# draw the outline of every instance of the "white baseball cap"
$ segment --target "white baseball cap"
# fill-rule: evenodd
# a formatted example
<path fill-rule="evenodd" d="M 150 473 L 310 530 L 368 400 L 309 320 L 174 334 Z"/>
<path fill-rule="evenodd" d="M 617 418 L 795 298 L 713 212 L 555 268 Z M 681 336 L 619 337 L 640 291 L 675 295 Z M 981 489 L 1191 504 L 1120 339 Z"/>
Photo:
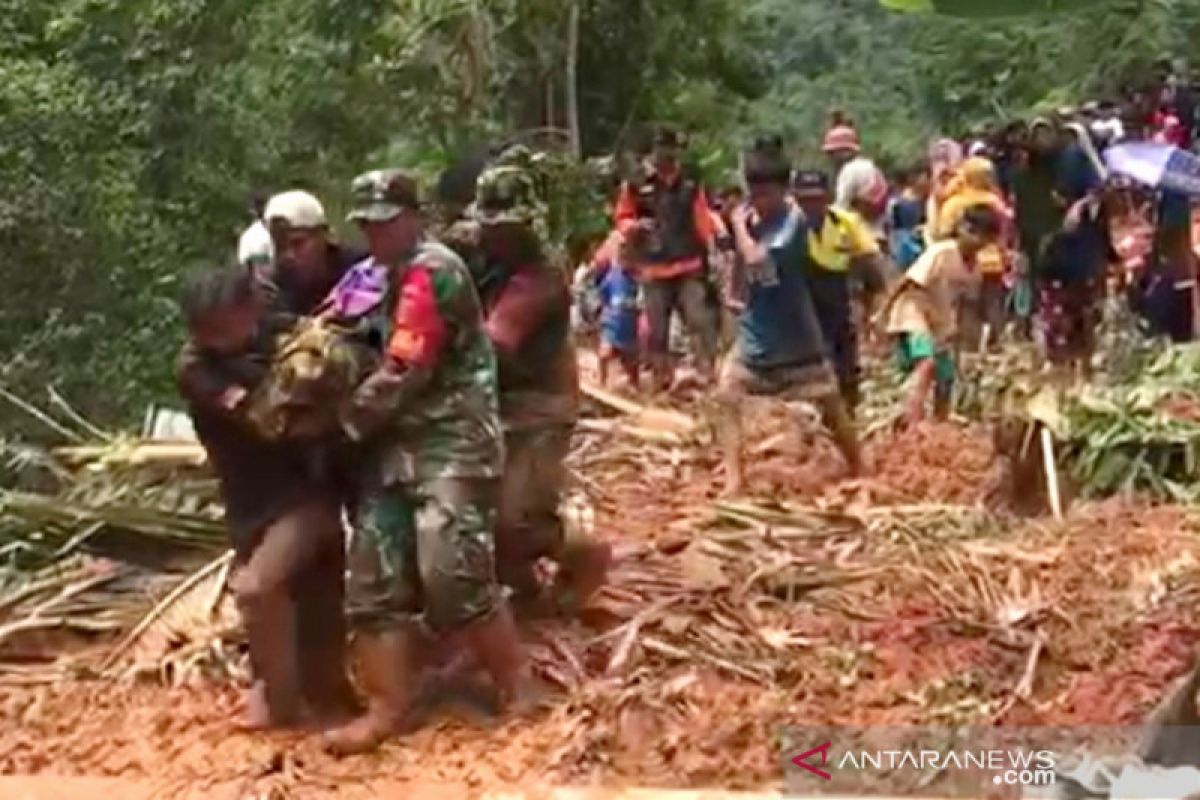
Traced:
<path fill-rule="evenodd" d="M 318 199 L 306 191 L 294 190 L 274 195 L 268 202 L 263 214 L 263 220 L 269 225 L 276 220 L 294 228 L 318 228 L 327 226 L 325 211 Z"/>

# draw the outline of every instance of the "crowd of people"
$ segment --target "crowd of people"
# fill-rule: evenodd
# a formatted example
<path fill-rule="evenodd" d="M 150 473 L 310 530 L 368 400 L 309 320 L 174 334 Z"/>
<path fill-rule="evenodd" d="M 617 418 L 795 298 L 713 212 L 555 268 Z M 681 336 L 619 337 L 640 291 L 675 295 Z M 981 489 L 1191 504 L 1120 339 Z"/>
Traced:
<path fill-rule="evenodd" d="M 828 164 L 796 167 L 781 137 L 762 136 L 745 151 L 737 179 L 713 194 L 684 166 L 685 134 L 662 127 L 638 173 L 623 180 L 612 201 L 612 229 L 577 269 L 575 286 L 548 248 L 545 203 L 522 148 L 500 153 L 479 173 L 471 205 L 434 209 L 415 178 L 402 170 L 375 170 L 352 181 L 352 214 L 366 249 L 336 242 L 319 199 L 298 189 L 257 200 L 234 266 L 190 277 L 182 303 L 189 338 L 179 358 L 178 382 L 221 485 L 236 567 L 230 583 L 246 622 L 254 680 L 245 709 L 249 728 L 316 724 L 336 753 L 362 752 L 402 729 L 429 682 L 450 671 L 480 668 L 490 676 L 499 706 L 520 711 L 538 701 L 517 631 L 521 618 L 577 612 L 604 582 L 612 555 L 606 544 L 564 527 L 558 511 L 581 393 L 573 311 L 597 328 L 599 378 L 608 383 L 614 363 L 635 392 L 647 371 L 654 392 L 677 387 L 672 325 L 677 316 L 689 334 L 695 383 L 716 402 L 727 492 L 744 490 L 741 413 L 749 395 L 815 404 L 851 475 L 868 471 L 856 430 L 862 340 L 887 341 L 910 385 L 905 420 L 949 413 L 960 349 L 995 346 L 1007 335 L 1038 337 L 1054 369 L 1084 376 L 1095 345 L 1098 303 L 1106 293 L 1123 292 L 1158 332 L 1182 340 L 1194 335 L 1194 260 L 1190 202 L 1107 175 L 1102 149 L 1141 136 L 1188 148 L 1195 124 L 1188 94 L 1168 80 L 1157 94 L 1124 108 L 1107 102 L 1007 126 L 993 135 L 935 141 L 926 162 L 885 178 L 846 115 L 835 114 L 822 142 Z M 347 630 L 353 631 L 365 708 L 347 679 Z"/>
<path fill-rule="evenodd" d="M 1055 377 L 1082 379 L 1091 369 L 1104 299 L 1118 297 L 1139 315 L 1150 333 L 1185 342 L 1195 336 L 1195 242 L 1191 201 L 1186 195 L 1140 184 L 1105 167 L 1104 151 L 1119 144 L 1147 142 L 1190 150 L 1199 124 L 1190 88 L 1168 64 L 1150 87 L 1126 92 L 1124 101 L 1100 101 L 930 144 L 924 161 L 886 174 L 864 151 L 857 128 L 845 114 L 835 113 L 821 143 L 829 163 L 790 170 L 787 200 L 806 220 L 804 281 L 848 413 L 858 405 L 859 340 L 891 336 L 901 368 L 916 374 L 908 419 L 920 420 L 932 391 L 939 414 L 947 410 L 957 350 L 996 347 L 1005 335 L 1037 340 Z M 605 362 L 618 357 L 635 386 L 640 364 L 649 367 L 657 390 L 671 385 L 667 337 L 673 300 L 691 334 L 700 377 L 712 371 L 712 341 L 731 343 L 731 320 L 740 316 L 743 333 L 755 313 L 747 308 L 746 253 L 739 245 L 733 218 L 750 187 L 748 174 L 738 175 L 713 198 L 700 199 L 704 189 L 683 179 L 677 185 L 690 211 L 655 203 L 678 170 L 680 135 L 669 131 L 657 141 L 642 177 L 627 182 L 611 236 L 576 273 L 581 305 L 599 324 L 603 381 L 609 378 Z M 966 278 L 942 296 L 945 308 L 925 311 L 948 322 L 918 323 L 904 294 L 882 309 L 890 288 L 925 282 L 930 265 L 946 258 L 952 241 L 966 260 Z M 672 261 L 644 243 L 649 232 L 668 233 L 674 252 L 690 252 L 692 259 Z M 785 144 L 769 136 L 756 144 L 757 159 L 772 150 L 784 161 Z M 960 241 L 963 222 L 973 222 L 986 242 Z M 632 201 L 635 185 L 645 196 L 640 206 Z M 641 304 L 632 288 L 641 285 Z"/>

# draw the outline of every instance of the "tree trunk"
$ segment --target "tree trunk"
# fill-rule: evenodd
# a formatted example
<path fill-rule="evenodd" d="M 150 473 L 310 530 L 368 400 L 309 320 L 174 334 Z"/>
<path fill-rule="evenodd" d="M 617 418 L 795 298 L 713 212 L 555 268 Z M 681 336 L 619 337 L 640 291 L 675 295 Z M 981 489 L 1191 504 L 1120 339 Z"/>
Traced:
<path fill-rule="evenodd" d="M 568 25 L 567 58 L 565 84 L 565 96 L 567 123 L 569 128 L 571 153 L 575 159 L 581 158 L 582 152 L 577 89 L 577 71 L 579 40 L 580 12 L 581 0 L 571 0 Z"/>
<path fill-rule="evenodd" d="M 544 127 L 551 129 L 558 127 L 557 119 L 558 113 L 556 98 L 554 74 L 554 70 L 548 70 L 544 78 L 545 118 Z"/>

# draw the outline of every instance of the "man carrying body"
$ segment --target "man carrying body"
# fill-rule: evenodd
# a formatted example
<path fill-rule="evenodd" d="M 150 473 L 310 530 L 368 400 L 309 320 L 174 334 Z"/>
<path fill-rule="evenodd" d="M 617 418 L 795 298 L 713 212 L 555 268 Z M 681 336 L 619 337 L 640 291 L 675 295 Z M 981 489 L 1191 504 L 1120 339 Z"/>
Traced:
<path fill-rule="evenodd" d="M 222 272 L 207 272 L 189 282 L 183 304 L 190 337 L 179 357 L 178 382 L 189 408 L 199 438 L 218 477 L 236 568 L 231 584 L 247 627 L 254 681 L 247 698 L 245 725 L 251 729 L 298 724 L 308 713 L 318 721 L 333 722 L 353 708 L 353 696 L 344 670 L 343 563 L 344 544 L 340 516 L 344 488 L 338 477 L 322 469 L 315 449 L 294 443 L 276 443 L 261 437 L 246 413 L 255 387 L 266 377 L 272 336 L 289 328 L 291 319 L 308 309 L 280 306 L 280 296 L 242 265 Z"/>
<path fill-rule="evenodd" d="M 318 308 L 336 284 L 352 265 L 363 260 L 367 254 L 362 249 L 339 244 L 331 237 L 324 209 L 315 197 L 304 191 L 290 191 L 272 197 L 265 209 L 263 217 L 271 234 L 277 256 L 272 267 L 265 271 L 265 277 L 274 285 L 286 307 L 306 313 Z"/>
<path fill-rule="evenodd" d="M 293 724 L 307 711 L 324 720 L 335 720 L 352 708 L 352 693 L 344 671 L 345 626 L 343 606 L 344 539 L 340 516 L 347 491 L 346 477 L 315 448 L 304 444 L 267 442 L 247 419 L 248 401 L 266 368 L 243 369 L 245 360 L 266 361 L 272 333 L 284 331 L 294 319 L 314 312 L 346 269 L 362 254 L 330 242 L 324 210 L 318 200 L 308 193 L 295 191 L 273 196 L 262 210 L 263 223 L 270 234 L 274 262 L 255 261 L 246 266 L 255 301 L 216 307 L 199 319 L 178 360 L 178 384 L 189 404 L 200 439 L 208 451 L 220 477 L 228 524 L 239 568 L 230 582 L 246 620 L 256 681 L 248 699 L 247 724 L 252 727 Z M 236 359 L 203 341 L 228 339 L 232 323 L 247 320 L 255 303 L 260 303 L 253 343 L 246 343 Z"/>
<path fill-rule="evenodd" d="M 410 625 L 416 613 L 434 633 L 465 643 L 491 676 L 502 705 L 525 699 L 526 663 L 512 617 L 495 577 L 493 533 L 503 460 L 496 361 L 483 322 L 479 300 L 466 266 L 451 250 L 425 238 L 425 219 L 414 179 L 395 169 L 365 173 L 352 183 L 355 203 L 350 219 L 358 223 L 369 243 L 373 268 L 385 283 L 376 303 L 354 309 L 358 322 L 375 331 L 381 346 L 381 365 L 360 384 L 338 413 L 343 434 L 364 448 L 349 558 L 348 615 L 357 633 L 369 710 L 363 717 L 328 735 L 327 745 L 337 753 L 369 751 L 401 727 L 413 703 L 421 646 Z"/>
<path fill-rule="evenodd" d="M 499 368 L 501 418 L 504 426 L 506 455 L 496 536 L 498 574 L 502 582 L 516 590 L 518 603 L 537 603 L 542 597 L 535 571 L 536 560 L 547 556 L 558 563 L 560 570 L 554 600 L 576 611 L 604 581 L 610 556 L 608 545 L 584 540 L 566 540 L 558 509 L 566 469 L 564 464 L 579 407 L 578 367 L 570 333 L 570 292 L 565 274 L 546 257 L 538 230 L 544 215 L 531 175 L 519 166 L 499 165 L 481 174 L 471 215 L 481 228 L 482 264 L 475 277 L 485 314 L 487 331 L 496 352 Z"/>
<path fill-rule="evenodd" d="M 710 306 L 706 272 L 707 259 L 715 244 L 715 232 L 705 191 L 699 183 L 684 175 L 679 158 L 681 139 L 676 132 L 665 128 L 656 135 L 650 174 L 638 185 L 627 183 L 621 187 L 614 214 L 618 229 L 622 234 L 639 240 L 643 253 L 639 269 L 644 285 L 644 296 L 650 329 L 648 353 L 657 390 L 669 389 L 673 376 L 670 355 L 670 328 L 672 313 L 679 309 L 691 335 L 697 363 L 702 378 L 710 378 L 716 354 L 718 333 L 717 322 Z"/>

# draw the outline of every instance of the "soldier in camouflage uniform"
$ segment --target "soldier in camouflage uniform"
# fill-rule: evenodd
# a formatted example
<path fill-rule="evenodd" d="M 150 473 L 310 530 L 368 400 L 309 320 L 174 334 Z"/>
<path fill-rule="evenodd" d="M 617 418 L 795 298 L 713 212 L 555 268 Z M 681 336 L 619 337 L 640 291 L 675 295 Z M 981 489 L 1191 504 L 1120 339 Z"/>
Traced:
<path fill-rule="evenodd" d="M 449 249 L 424 237 L 425 221 L 414 180 L 396 169 L 363 174 L 353 182 L 354 208 L 350 216 L 364 231 L 375 266 L 386 276 L 386 289 L 377 305 L 364 313 L 382 345 L 382 363 L 340 408 L 341 427 L 350 439 L 362 444 L 367 455 L 349 557 L 348 616 L 359 635 L 368 713 L 326 737 L 334 752 L 359 752 L 372 748 L 398 728 L 410 708 L 418 662 L 411 616 L 419 612 L 433 632 L 461 638 L 491 675 L 503 703 L 516 699 L 525 682 L 525 665 L 515 626 L 495 578 L 493 531 L 503 459 L 496 362 L 482 322 L 479 300 L 464 263 Z"/>
<path fill-rule="evenodd" d="M 522 167 L 503 162 L 480 175 L 470 216 L 480 225 L 483 260 L 475 275 L 486 318 L 486 327 L 499 361 L 501 419 L 504 426 L 506 456 L 496 537 L 498 575 L 502 582 L 514 589 L 519 603 L 530 610 L 542 605 L 542 594 L 534 566 L 541 557 L 554 559 L 560 566 L 555 598 L 568 609 L 578 609 L 604 581 L 610 558 L 608 545 L 583 539 L 566 540 L 558 511 L 571 435 L 578 415 L 579 387 L 576 356 L 570 333 L 570 287 L 564 271 L 552 264 L 543 252 L 544 211 L 530 173 Z"/>

